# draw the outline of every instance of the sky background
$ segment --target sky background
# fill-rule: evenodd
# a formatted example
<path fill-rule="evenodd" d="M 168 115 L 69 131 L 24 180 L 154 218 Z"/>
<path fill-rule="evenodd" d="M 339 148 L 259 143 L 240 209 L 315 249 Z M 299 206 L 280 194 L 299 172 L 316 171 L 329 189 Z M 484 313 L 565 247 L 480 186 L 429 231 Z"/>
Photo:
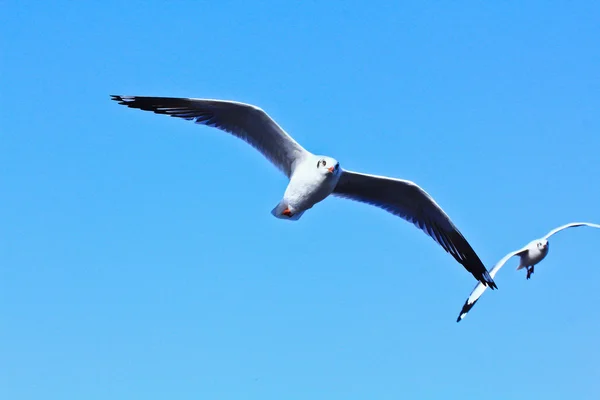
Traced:
<path fill-rule="evenodd" d="M 117 105 L 109 94 L 199 97 L 238 100 L 260 106 L 310 151 L 336 157 L 344 168 L 413 180 L 427 190 L 451 217 L 490 270 L 503 255 L 565 223 L 578 220 L 600 222 L 600 3 L 547 1 L 494 4 L 477 2 L 297 1 L 183 1 L 26 2 L 0 1 L 0 399 L 217 399 L 284 400 L 309 399 L 600 399 L 600 265 L 594 254 L 600 245 L 600 230 L 575 228 L 552 237 L 550 253 L 528 282 L 514 259 L 495 277 L 500 290 L 486 293 L 462 323 L 454 322 L 476 280 L 430 238 L 409 223 L 373 207 L 332 197 L 317 205 L 295 223 L 275 219 L 270 213 L 284 192 L 288 180 L 248 145 L 218 130 Z"/>

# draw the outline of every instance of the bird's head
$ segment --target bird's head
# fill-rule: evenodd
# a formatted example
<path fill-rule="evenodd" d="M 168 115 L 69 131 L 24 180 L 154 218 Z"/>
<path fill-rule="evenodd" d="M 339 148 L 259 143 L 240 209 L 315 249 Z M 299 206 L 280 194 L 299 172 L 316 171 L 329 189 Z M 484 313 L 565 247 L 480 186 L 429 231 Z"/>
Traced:
<path fill-rule="evenodd" d="M 338 176 L 340 172 L 340 167 L 338 161 L 330 157 L 324 156 L 318 156 L 316 159 L 316 163 L 315 168 L 321 173 L 326 176 Z"/>
<path fill-rule="evenodd" d="M 548 240 L 544 239 L 542 239 L 538 241 L 536 245 L 539 251 L 544 251 L 548 248 L 549 244 Z"/>

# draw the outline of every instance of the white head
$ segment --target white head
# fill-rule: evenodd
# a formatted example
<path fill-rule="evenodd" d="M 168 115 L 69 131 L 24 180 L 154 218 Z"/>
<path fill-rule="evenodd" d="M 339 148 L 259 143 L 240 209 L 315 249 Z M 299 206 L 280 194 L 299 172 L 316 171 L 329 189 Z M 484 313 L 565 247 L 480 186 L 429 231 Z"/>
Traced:
<path fill-rule="evenodd" d="M 322 174 L 326 177 L 338 177 L 341 171 L 338 161 L 330 157 L 324 156 L 316 156 L 315 159 L 316 159 L 314 167 L 316 168 L 318 172 Z"/>
<path fill-rule="evenodd" d="M 547 250 L 548 248 L 549 243 L 548 240 L 544 239 L 541 239 L 537 241 L 536 246 L 539 251 L 543 252 Z"/>

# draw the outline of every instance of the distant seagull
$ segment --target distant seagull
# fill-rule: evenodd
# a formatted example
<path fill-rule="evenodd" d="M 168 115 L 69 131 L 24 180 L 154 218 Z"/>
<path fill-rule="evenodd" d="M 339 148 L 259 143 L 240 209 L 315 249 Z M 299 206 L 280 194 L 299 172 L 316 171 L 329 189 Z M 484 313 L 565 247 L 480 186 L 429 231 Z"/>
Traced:
<path fill-rule="evenodd" d="M 598 224 L 582 222 L 574 222 L 559 227 L 552 230 L 544 237 L 531 242 L 524 247 L 518 250 L 507 254 L 494 266 L 490 272 L 491 277 L 494 278 L 496 274 L 509 259 L 517 254 L 520 258 L 520 262 L 517 270 L 527 268 L 527 274 L 526 279 L 529 279 L 534 272 L 534 266 L 542 261 L 547 255 L 549 251 L 549 244 L 548 239 L 553 235 L 562 230 L 573 227 L 586 226 L 600 228 Z M 485 291 L 486 287 L 478 283 L 466 301 L 456 322 L 461 321 L 467 314 Z"/>
<path fill-rule="evenodd" d="M 429 195 L 415 183 L 409 181 L 348 171 L 341 168 L 338 161 L 330 157 L 315 155 L 307 151 L 291 137 L 266 113 L 256 106 L 232 101 L 184 98 L 125 96 L 112 95 L 112 99 L 125 106 L 181 118 L 228 132 L 250 144 L 267 158 L 290 179 L 282 199 L 272 211 L 274 217 L 296 221 L 308 210 L 331 194 L 373 205 L 411 222 L 430 236 L 484 285 L 496 288 L 494 281 L 475 252 L 447 215 Z"/>

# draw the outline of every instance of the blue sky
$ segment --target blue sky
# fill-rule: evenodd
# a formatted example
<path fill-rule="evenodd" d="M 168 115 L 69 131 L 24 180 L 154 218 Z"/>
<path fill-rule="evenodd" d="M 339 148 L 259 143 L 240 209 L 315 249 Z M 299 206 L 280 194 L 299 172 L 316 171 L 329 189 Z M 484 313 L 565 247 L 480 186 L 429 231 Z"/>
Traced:
<path fill-rule="evenodd" d="M 600 231 L 579 227 L 553 237 L 550 253 L 528 282 L 511 261 L 495 278 L 500 290 L 485 294 L 464 322 L 454 322 L 476 280 L 430 239 L 410 224 L 377 209 L 341 199 L 326 199 L 295 223 L 274 219 L 270 212 L 284 192 L 287 179 L 248 145 L 217 130 L 120 106 L 108 99 L 110 94 L 205 97 L 236 100 L 259 105 L 310 151 L 336 157 L 345 168 L 413 180 L 427 190 L 451 217 L 489 268 L 505 254 L 563 223 L 580 220 L 599 222 L 600 5 L 596 2 L 526 2 L 520 5 L 442 2 L 282 2 L 70 2 L 60 1 L 32 4 L 4 0 L 0 17 L 0 161 L 0 399 L 353 399 L 444 398 L 529 399 L 600 398 L 600 376 L 600 270 L 594 252 L 600 244 Z"/>

